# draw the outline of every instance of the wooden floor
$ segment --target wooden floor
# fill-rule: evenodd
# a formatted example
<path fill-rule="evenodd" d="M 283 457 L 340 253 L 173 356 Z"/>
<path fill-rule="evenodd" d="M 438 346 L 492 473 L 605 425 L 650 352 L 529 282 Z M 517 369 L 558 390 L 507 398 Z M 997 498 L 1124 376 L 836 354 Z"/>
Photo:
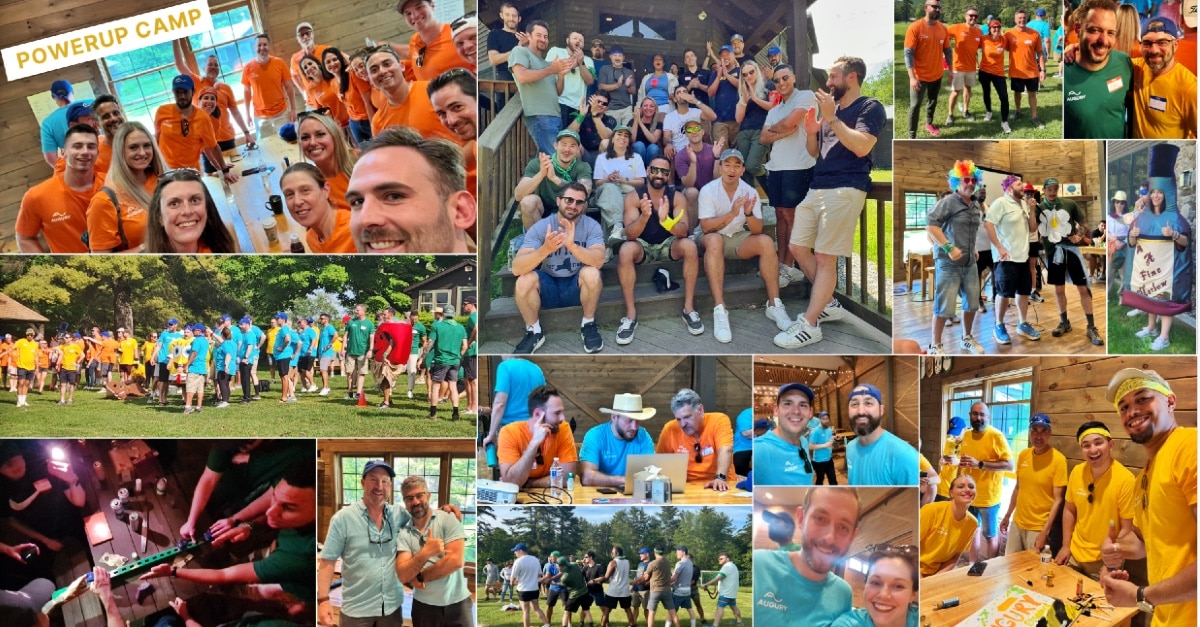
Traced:
<path fill-rule="evenodd" d="M 1045 303 L 1030 302 L 1027 319 L 1041 334 L 1041 340 L 1031 341 L 1016 334 L 1014 329 L 1018 321 L 1015 302 L 1010 304 L 1005 320 L 1012 343 L 1008 345 L 997 344 L 993 333 L 995 316 L 990 298 L 984 305 L 987 309 L 987 313 L 976 313 L 972 334 L 988 355 L 1021 354 L 1105 354 L 1106 346 L 1093 346 L 1086 336 L 1086 319 L 1080 306 L 1078 290 L 1070 284 L 1066 285 L 1067 314 L 1072 326 L 1072 332 L 1058 338 L 1052 337 L 1051 331 L 1060 323 L 1052 285 L 1045 285 L 1041 291 Z M 933 301 L 914 302 L 912 297 L 920 294 L 920 283 L 915 281 L 912 294 L 895 295 L 893 321 L 895 337 L 916 340 L 924 350 L 929 346 L 932 327 Z M 1107 308 L 1103 283 L 1092 283 L 1094 319 L 1102 337 L 1107 338 Z M 942 335 L 943 347 L 948 354 L 972 354 L 963 349 L 960 341 L 963 334 L 962 324 L 947 325 Z"/>

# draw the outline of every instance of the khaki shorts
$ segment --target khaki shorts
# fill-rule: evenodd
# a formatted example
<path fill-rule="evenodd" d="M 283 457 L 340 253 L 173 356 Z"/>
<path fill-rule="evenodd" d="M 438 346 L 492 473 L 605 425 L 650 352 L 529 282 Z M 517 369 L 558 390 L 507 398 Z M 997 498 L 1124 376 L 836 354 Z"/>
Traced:
<path fill-rule="evenodd" d="M 866 195 L 865 191 L 847 187 L 830 189 L 811 189 L 796 211 L 790 239 L 792 245 L 812 248 L 818 253 L 837 256 L 849 256 L 853 254 L 854 236 L 859 216 L 863 211 Z"/>
<path fill-rule="evenodd" d="M 353 378 L 361 376 L 365 377 L 368 371 L 368 358 L 365 354 L 361 356 L 352 356 L 348 355 L 346 358 L 346 368 L 349 377 Z"/>
<path fill-rule="evenodd" d="M 671 247 L 677 238 L 674 236 L 669 236 L 664 241 L 658 244 L 651 244 L 639 238 L 635 241 L 642 246 L 644 254 L 641 264 L 648 261 L 654 262 L 672 261 L 671 252 Z"/>
<path fill-rule="evenodd" d="M 645 607 L 648 600 L 649 591 L 641 591 L 631 590 L 631 601 L 633 608 L 637 609 L 638 608 Z"/>
<path fill-rule="evenodd" d="M 740 246 L 751 234 L 748 230 L 743 230 L 730 237 L 723 236 L 723 256 L 727 259 L 739 259 L 737 251 Z"/>
<path fill-rule="evenodd" d="M 1005 550 L 1005 555 L 1011 555 L 1026 550 L 1033 550 L 1037 536 L 1041 530 L 1028 530 L 1020 528 L 1014 524 L 1010 524 Z"/>
<path fill-rule="evenodd" d="M 206 375 L 189 373 L 186 375 L 185 392 L 189 394 L 203 394 L 206 381 Z"/>
<path fill-rule="evenodd" d="M 959 91 L 965 87 L 975 87 L 977 83 L 977 76 L 975 72 L 961 72 L 955 71 L 952 83 L 952 91 Z"/>
<path fill-rule="evenodd" d="M 405 371 L 406 364 L 395 365 L 385 360 L 383 361 L 372 361 L 372 372 L 373 378 L 376 384 L 382 387 L 391 388 L 395 386 L 395 383 L 400 374 Z"/>

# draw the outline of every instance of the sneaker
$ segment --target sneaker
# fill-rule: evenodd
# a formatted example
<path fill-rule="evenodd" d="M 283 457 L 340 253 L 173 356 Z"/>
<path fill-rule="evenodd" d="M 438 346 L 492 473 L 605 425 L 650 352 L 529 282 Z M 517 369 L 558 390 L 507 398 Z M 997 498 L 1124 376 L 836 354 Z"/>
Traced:
<path fill-rule="evenodd" d="M 1008 120 L 1008 122 L 1012 122 L 1020 118 L 1020 112 L 1019 110 L 1015 110 L 1010 113 Z"/>
<path fill-rule="evenodd" d="M 1031 302 L 1040 303 L 1044 302 L 1044 298 L 1040 294 L 1039 290 L 1033 290 L 1029 298 Z"/>
<path fill-rule="evenodd" d="M 717 341 L 723 343 L 729 343 L 732 339 L 728 313 L 723 305 L 719 305 L 714 308 L 714 336 Z"/>
<path fill-rule="evenodd" d="M 961 321 L 961 317 L 956 313 L 947 319 L 947 325 L 959 324 Z"/>
<path fill-rule="evenodd" d="M 1151 344 L 1151 349 L 1155 351 L 1159 351 L 1164 349 L 1170 345 L 1170 341 L 1167 339 L 1161 337 L 1157 337 Z"/>
<path fill-rule="evenodd" d="M 1089 326 L 1087 329 L 1087 337 L 1094 345 L 1099 346 L 1104 346 L 1104 341 L 1101 337 L 1097 328 L 1093 326 Z"/>
<path fill-rule="evenodd" d="M 777 278 L 778 288 L 782 289 L 786 287 L 790 284 L 792 280 L 790 275 L 785 272 L 782 266 L 780 266 L 780 271 Z M 762 273 L 759 273 L 760 278 Z"/>
<path fill-rule="evenodd" d="M 972 113 L 965 111 L 964 111 L 962 115 L 962 116 L 965 120 L 972 121 L 975 119 Z"/>
<path fill-rule="evenodd" d="M 935 344 L 930 343 L 926 351 L 926 355 L 933 357 L 945 355 L 943 344 L 939 343 Z"/>
<path fill-rule="evenodd" d="M 343 400 L 355 400 L 355 398 L 352 394 L 348 393 L 343 397 L 342 401 Z"/>
<path fill-rule="evenodd" d="M 604 344 L 596 323 L 593 321 L 582 326 L 580 331 L 582 340 L 584 345 L 585 352 L 589 353 L 597 353 L 603 349 Z"/>
<path fill-rule="evenodd" d="M 983 121 L 987 122 L 991 121 L 993 116 L 993 112 L 989 111 L 987 111 L 984 116 Z"/>
<path fill-rule="evenodd" d="M 1143 314 L 1141 310 L 1136 309 L 1132 309 L 1124 315 L 1128 317 L 1133 318 Z"/>
<path fill-rule="evenodd" d="M 1041 129 L 1045 128 L 1045 125 L 1040 120 L 1036 118 L 1032 118 L 1030 121 L 1036 128 Z"/>
<path fill-rule="evenodd" d="M 1150 337 L 1156 335 L 1157 333 L 1154 327 L 1144 327 L 1135 333 L 1135 337 L 1142 338 Z"/>
<path fill-rule="evenodd" d="M 803 315 L 799 315 L 794 323 L 786 330 L 776 335 L 773 340 L 775 345 L 782 348 L 795 349 L 819 342 L 823 339 L 823 334 L 819 326 L 813 326 L 809 324 Z"/>
<path fill-rule="evenodd" d="M 321 389 L 318 394 L 320 396 L 327 396 L 329 395 L 331 391 L 330 389 L 326 387 L 327 388 L 321 388 Z"/>
<path fill-rule="evenodd" d="M 531 330 L 527 330 L 525 336 L 518 344 L 514 350 L 514 354 L 533 354 L 545 343 L 545 337 L 544 333 L 535 333 Z"/>
<path fill-rule="evenodd" d="M 414 397 L 414 395 L 412 391 L 408 391 L 407 394 L 407 398 L 409 399 L 413 399 Z"/>
<path fill-rule="evenodd" d="M 628 345 L 633 341 L 636 327 L 638 323 L 636 319 L 631 319 L 623 316 L 616 334 L 616 343 L 619 345 Z"/>
<path fill-rule="evenodd" d="M 997 343 L 1006 345 L 1011 343 L 1011 339 L 1004 325 L 1002 324 L 996 324 L 993 329 L 994 337 Z"/>
<path fill-rule="evenodd" d="M 147 399 L 147 405 L 152 405 L 156 403 L 156 399 L 157 398 L 151 397 Z"/>
<path fill-rule="evenodd" d="M 940 136 L 940 132 L 939 129 L 931 124 L 926 124 L 924 128 L 931 136 L 936 137 Z"/>
<path fill-rule="evenodd" d="M 189 406 L 184 408 L 183 414 L 188 415 L 188 414 L 192 414 L 194 412 L 193 408 Z"/>
<path fill-rule="evenodd" d="M 304 391 L 308 393 L 317 392 L 318 392 L 318 388 L 314 385 L 311 385 Z"/>
<path fill-rule="evenodd" d="M 377 408 L 382 409 L 387 409 L 391 408 L 391 403 L 382 402 L 377 405 Z"/>
<path fill-rule="evenodd" d="M 230 407 L 230 403 L 222 401 L 216 405 L 216 408 L 218 408 L 222 409 Z"/>
<path fill-rule="evenodd" d="M 256 394 L 253 397 L 252 395 L 252 400 L 257 401 L 262 400 L 262 398 L 260 395 Z M 351 400 L 353 400 L 352 398 L 351 396 Z"/>
<path fill-rule="evenodd" d="M 1057 326 L 1052 332 L 1052 337 L 1060 337 L 1064 335 L 1072 330 L 1071 324 L 1067 321 L 1061 321 Z"/>
<path fill-rule="evenodd" d="M 1005 134 L 1011 134 L 1012 131 L 1011 128 L 1007 122 L 1001 122 L 1001 126 L 1002 130 Z"/>
<path fill-rule="evenodd" d="M 623 223 L 618 222 L 613 225 L 608 241 L 609 245 L 618 245 L 627 240 Z"/>
<path fill-rule="evenodd" d="M 1034 329 L 1030 323 L 1026 322 L 1021 322 L 1016 329 L 1017 333 L 1030 340 L 1035 341 L 1040 340 L 1040 333 Z"/>
<path fill-rule="evenodd" d="M 298 399 L 293 395 L 286 400 L 287 403 L 297 403 Z"/>
<path fill-rule="evenodd" d="M 965 99 L 960 101 L 959 100 L 958 107 L 959 111 L 964 115 L 966 115 L 965 104 Z"/>
<path fill-rule="evenodd" d="M 680 312 L 689 333 L 693 335 L 702 335 L 705 331 L 705 327 L 698 312 L 694 311 L 690 312 Z"/>
<path fill-rule="evenodd" d="M 984 354 L 984 348 L 974 339 L 972 335 L 968 334 L 962 337 L 961 346 L 966 350 L 980 355 Z"/>
<path fill-rule="evenodd" d="M 953 123 L 953 118 L 952 114 L 947 114 L 947 117 L 945 121 L 944 126 L 951 126 Z"/>
<path fill-rule="evenodd" d="M 834 322 L 844 320 L 848 314 L 847 311 L 835 297 L 824 308 L 818 318 L 818 324 L 822 324 L 826 322 Z"/>
<path fill-rule="evenodd" d="M 61 400 L 57 402 L 57 405 L 61 406 L 65 406 L 66 404 L 66 402 Z"/>
<path fill-rule="evenodd" d="M 805 276 L 802 271 L 794 266 L 785 266 L 781 264 L 781 276 L 785 274 L 789 277 L 790 282 L 794 283 L 803 280 Z"/>
<path fill-rule="evenodd" d="M 765 314 L 769 319 L 773 320 L 780 331 L 785 331 L 791 326 L 792 320 L 788 315 L 782 302 L 776 297 L 774 305 L 769 300 L 765 309 Z"/>

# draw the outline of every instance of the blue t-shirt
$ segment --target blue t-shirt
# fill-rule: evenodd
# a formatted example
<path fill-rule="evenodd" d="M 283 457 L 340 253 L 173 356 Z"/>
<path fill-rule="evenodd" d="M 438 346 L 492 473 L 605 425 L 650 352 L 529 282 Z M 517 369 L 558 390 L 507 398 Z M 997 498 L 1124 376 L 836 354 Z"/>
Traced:
<path fill-rule="evenodd" d="M 317 356 L 322 357 L 334 357 L 333 348 L 333 341 L 336 334 L 336 330 L 332 324 L 328 324 L 321 328 L 319 336 L 319 341 L 317 351 Z"/>
<path fill-rule="evenodd" d="M 303 354 L 306 356 L 312 357 L 316 356 L 317 350 L 316 348 L 317 332 L 315 328 L 309 326 L 301 333 L 302 345 L 304 350 Z"/>
<path fill-rule="evenodd" d="M 232 339 L 222 341 L 218 348 L 218 352 L 214 353 L 214 357 L 216 365 L 218 371 L 223 371 L 232 376 L 237 372 L 237 362 L 236 354 L 238 343 Z M 229 356 L 227 364 L 225 357 Z"/>
<path fill-rule="evenodd" d="M 272 349 L 272 354 L 277 362 L 284 359 L 290 360 L 297 348 L 297 338 L 294 331 L 286 326 L 281 326 L 276 334 L 275 343 Z"/>
<path fill-rule="evenodd" d="M 182 332 L 162 331 L 159 335 L 160 346 L 158 351 L 157 358 L 157 363 L 166 363 L 170 361 L 170 344 L 175 340 L 181 339 L 183 336 Z"/>
<path fill-rule="evenodd" d="M 733 451 L 736 453 L 741 451 L 752 450 L 753 446 L 753 438 L 742 435 L 743 432 L 752 429 L 754 421 L 753 408 L 748 407 L 737 415 L 735 423 L 733 446 Z"/>
<path fill-rule="evenodd" d="M 207 363 L 210 346 L 210 342 L 203 336 L 196 336 L 190 345 L 191 355 L 192 359 L 187 369 L 188 374 L 206 375 L 208 371 Z"/>
<path fill-rule="evenodd" d="M 56 108 L 57 109 L 49 114 L 43 121 L 40 128 L 40 136 L 42 152 L 51 152 L 64 148 L 66 134 L 70 127 L 67 120 L 67 111 L 71 105 Z M 89 99 L 75 100 L 75 102 L 91 104 L 93 101 Z"/>
<path fill-rule="evenodd" d="M 539 268 L 548 275 L 559 278 L 576 276 L 584 264 L 563 246 L 546 257 Z M 575 225 L 574 238 L 577 245 L 583 248 L 587 248 L 604 243 L 602 227 L 596 220 L 586 215 L 581 215 Z M 558 224 L 559 214 L 555 212 L 531 226 L 526 234 L 522 247 L 536 249 L 542 247 L 549 227 L 556 232 L 562 232 L 562 227 Z"/>
<path fill-rule="evenodd" d="M 718 77 L 717 73 L 713 71 L 711 80 L 720 81 L 716 91 L 712 99 L 711 106 L 717 115 L 717 122 L 731 122 L 736 120 L 736 110 L 737 104 L 740 99 L 737 86 L 731 83 L 725 78 Z M 735 68 L 725 74 L 740 78 L 740 68 Z"/>
<path fill-rule="evenodd" d="M 1048 21 L 1044 19 L 1034 19 L 1027 22 L 1027 26 L 1038 32 L 1044 45 L 1050 46 L 1052 42 L 1050 38 L 1052 30 Z"/>
<path fill-rule="evenodd" d="M 807 452 L 807 442 L 802 438 L 800 447 L 795 446 L 782 439 L 773 430 L 754 439 L 754 484 L 759 485 L 813 485 L 813 477 L 811 472 L 806 472 L 798 452 L 803 448 Z"/>
<path fill-rule="evenodd" d="M 884 431 L 879 439 L 869 446 L 862 446 L 857 439 L 846 445 L 846 454 L 848 481 L 850 485 L 883 485 L 892 486 L 917 485 L 919 481 L 919 455 L 914 447 L 888 431 Z"/>
<path fill-rule="evenodd" d="M 561 583 L 561 577 L 558 578 L 550 580 L 552 581 L 549 585 L 549 590 L 560 592 L 567 590 Z M 544 573 L 553 577 L 560 574 L 560 570 L 555 563 L 548 563 Z"/>
<path fill-rule="evenodd" d="M 579 461 L 594 463 L 600 472 L 607 475 L 624 476 L 626 472 L 626 462 L 628 455 L 639 454 L 652 454 L 656 451 L 654 442 L 645 429 L 639 427 L 634 440 L 625 441 L 613 434 L 612 422 L 599 424 L 587 431 L 579 452 Z"/>
<path fill-rule="evenodd" d="M 865 609 L 854 608 L 833 622 L 831 627 L 874 627 L 875 624 Z M 919 624 L 919 608 L 914 605 L 909 606 L 905 623 L 905 627 L 917 627 Z"/>
<path fill-rule="evenodd" d="M 788 551 L 765 549 L 755 549 L 753 557 L 754 581 L 754 621 L 757 627 L 791 627 L 798 624 L 807 627 L 828 627 L 838 618 L 851 609 L 852 593 L 850 585 L 839 577 L 830 572 L 822 582 L 813 582 L 799 574 L 793 565 Z"/>
<path fill-rule="evenodd" d="M 870 192 L 871 187 L 870 172 L 872 168 L 871 156 L 858 157 L 841 143 L 828 124 L 822 124 L 820 132 L 820 158 L 815 167 L 811 189 L 852 188 Z M 839 107 L 835 115 L 850 128 L 879 138 L 886 119 L 885 111 L 880 101 L 861 95 L 856 101 L 844 108 Z"/>
<path fill-rule="evenodd" d="M 823 427 L 817 426 L 810 434 L 808 439 L 810 444 L 824 444 L 830 442 L 833 436 L 833 432 L 832 427 Z M 832 448 L 825 448 L 812 451 L 812 460 L 815 462 L 826 462 L 832 460 Z"/>
<path fill-rule="evenodd" d="M 508 394 L 507 402 L 500 422 L 501 426 L 529 419 L 528 398 L 533 389 L 547 384 L 542 370 L 537 364 L 522 358 L 510 358 L 500 362 L 497 368 L 495 392 Z"/>

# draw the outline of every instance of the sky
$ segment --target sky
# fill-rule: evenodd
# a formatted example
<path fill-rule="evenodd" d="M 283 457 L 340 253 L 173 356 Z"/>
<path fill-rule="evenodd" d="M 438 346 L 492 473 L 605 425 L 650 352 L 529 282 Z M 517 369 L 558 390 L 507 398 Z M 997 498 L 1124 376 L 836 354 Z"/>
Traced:
<path fill-rule="evenodd" d="M 619 508 L 613 506 L 595 505 L 597 506 L 588 505 L 584 506 L 576 506 L 575 511 L 576 516 L 584 519 L 594 524 L 608 521 Z M 746 506 L 714 506 L 725 514 L 733 521 L 734 528 L 740 528 L 751 517 L 752 512 L 750 499 L 746 499 Z M 494 506 L 493 511 L 496 512 L 498 521 L 503 526 L 507 520 L 517 517 L 514 510 L 523 508 L 518 508 L 499 506 Z M 651 517 L 658 516 L 661 506 L 639 506 Z M 700 510 L 701 506 L 677 506 L 679 512 Z"/>
<path fill-rule="evenodd" d="M 891 7 L 872 2 L 847 2 L 843 0 L 819 0 L 809 9 L 821 53 L 813 56 L 813 67 L 828 68 L 839 56 L 848 55 L 863 58 L 868 68 L 868 76 L 873 76 L 881 66 L 893 63 L 894 56 Z"/>

